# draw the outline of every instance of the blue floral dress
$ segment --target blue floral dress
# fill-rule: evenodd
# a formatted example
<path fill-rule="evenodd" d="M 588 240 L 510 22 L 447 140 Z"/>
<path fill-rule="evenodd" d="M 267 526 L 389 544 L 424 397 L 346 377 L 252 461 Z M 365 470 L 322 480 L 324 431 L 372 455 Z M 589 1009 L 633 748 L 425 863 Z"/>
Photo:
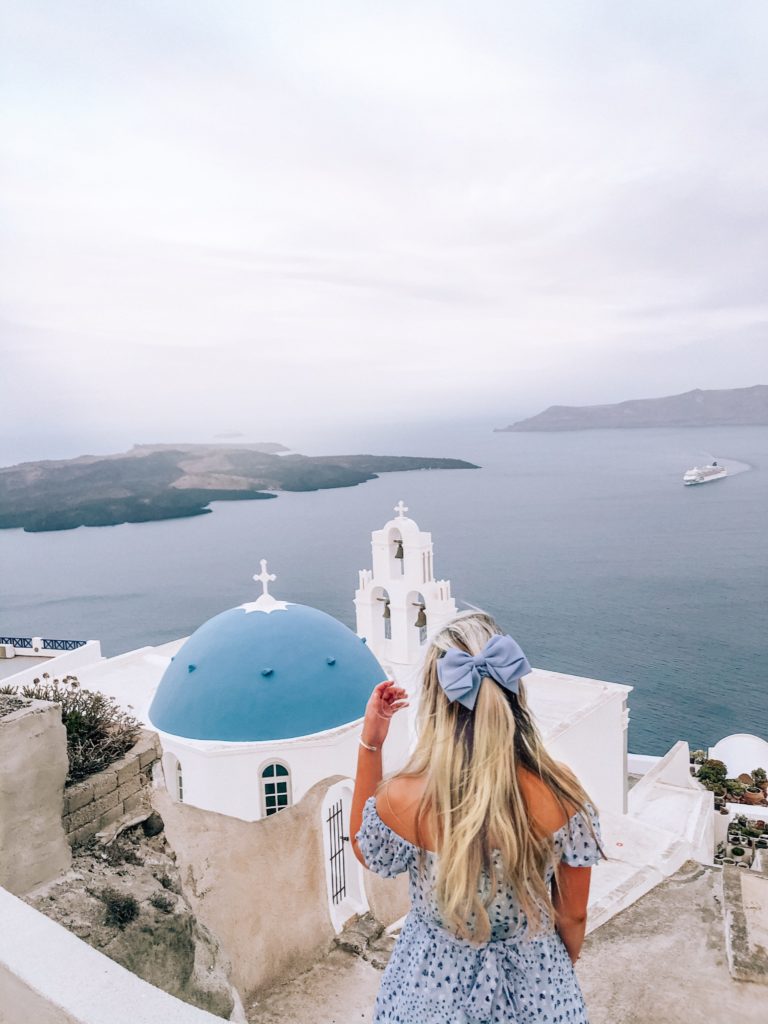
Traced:
<path fill-rule="evenodd" d="M 586 1007 L 574 968 L 561 938 L 544 917 L 543 929 L 536 937 L 525 938 L 526 920 L 512 891 L 500 888 L 489 908 L 492 929 L 491 940 L 480 946 L 458 938 L 442 926 L 434 893 L 437 854 L 417 848 L 388 827 L 379 817 L 373 795 L 365 803 L 361 828 L 356 839 L 369 869 L 386 878 L 408 871 L 411 906 L 383 975 L 374 1010 L 373 1024 L 539 1024 L 588 1024 Z M 601 857 L 583 817 L 578 812 L 554 834 L 555 860 L 574 866 L 593 866 Z M 592 803 L 586 806 L 598 839 L 602 840 L 598 814 Z M 549 886 L 555 867 L 550 866 L 545 880 Z"/>

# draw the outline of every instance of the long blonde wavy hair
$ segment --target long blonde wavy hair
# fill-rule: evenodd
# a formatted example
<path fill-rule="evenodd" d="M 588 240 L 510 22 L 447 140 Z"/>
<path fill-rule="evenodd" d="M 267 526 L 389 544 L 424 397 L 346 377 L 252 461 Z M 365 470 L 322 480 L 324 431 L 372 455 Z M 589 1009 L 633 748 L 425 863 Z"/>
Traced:
<path fill-rule="evenodd" d="M 437 662 L 452 647 L 476 656 L 492 636 L 503 632 L 489 615 L 480 611 L 462 613 L 434 635 L 426 656 L 418 715 L 418 741 L 406 765 L 397 775 L 425 777 L 426 786 L 416 814 L 417 839 L 427 815 L 435 822 L 437 854 L 436 896 L 441 917 L 448 928 L 469 941 L 484 942 L 490 938 L 489 906 L 500 886 L 511 886 L 527 919 L 531 935 L 543 928 L 542 913 L 553 923 L 557 916 L 544 880 L 547 866 L 553 859 L 553 836 L 534 833 L 516 770 L 521 765 L 547 784 L 567 818 L 580 810 L 597 842 L 585 805 L 590 798 L 572 771 L 549 756 L 529 710 L 522 678 L 516 696 L 488 678 L 483 679 L 472 712 L 457 701 L 449 702 L 438 681 Z M 500 850 L 499 876 L 494 879 L 493 849 Z M 480 882 L 484 868 L 491 883 L 484 891 Z"/>

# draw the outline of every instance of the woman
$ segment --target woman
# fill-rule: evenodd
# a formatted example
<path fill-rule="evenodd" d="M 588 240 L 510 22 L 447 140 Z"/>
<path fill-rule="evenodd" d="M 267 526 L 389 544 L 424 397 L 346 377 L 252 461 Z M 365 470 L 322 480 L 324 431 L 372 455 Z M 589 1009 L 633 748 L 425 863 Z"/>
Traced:
<path fill-rule="evenodd" d="M 418 742 L 405 768 L 383 783 L 381 752 L 394 713 L 407 705 L 406 692 L 389 680 L 376 686 L 368 703 L 362 731 L 350 826 L 355 854 L 370 870 L 386 877 L 409 871 L 411 907 L 383 976 L 374 1011 L 374 1024 L 463 1024 L 513 1022 L 517 1024 L 587 1024 L 586 1008 L 574 968 L 584 939 L 591 868 L 602 855 L 598 812 L 572 772 L 549 756 L 529 712 L 521 677 L 532 671 L 520 647 L 486 613 L 470 612 L 456 617 L 433 638 L 426 657 L 418 718 Z"/>

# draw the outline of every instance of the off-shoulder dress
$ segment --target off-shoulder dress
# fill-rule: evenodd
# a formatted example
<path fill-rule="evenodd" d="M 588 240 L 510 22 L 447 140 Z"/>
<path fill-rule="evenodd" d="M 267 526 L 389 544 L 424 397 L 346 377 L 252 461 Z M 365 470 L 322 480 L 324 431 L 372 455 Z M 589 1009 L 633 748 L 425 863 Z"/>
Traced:
<path fill-rule="evenodd" d="M 389 828 L 379 816 L 373 795 L 365 803 L 361 828 L 356 837 L 368 869 L 386 878 L 408 871 L 411 906 L 383 975 L 374 1009 L 373 1024 L 588 1024 L 587 1012 L 579 982 L 564 943 L 545 917 L 545 930 L 534 937 L 526 937 L 527 921 L 512 891 L 498 890 L 489 909 L 492 928 L 490 941 L 480 945 L 461 940 L 442 926 L 434 894 L 434 882 L 437 853 L 420 849 Z M 597 865 L 601 855 L 582 815 L 577 812 L 554 834 L 555 860 L 581 867 Z M 590 802 L 586 807 L 597 837 L 601 840 L 599 814 Z M 555 869 L 550 865 L 545 881 L 549 886 Z"/>

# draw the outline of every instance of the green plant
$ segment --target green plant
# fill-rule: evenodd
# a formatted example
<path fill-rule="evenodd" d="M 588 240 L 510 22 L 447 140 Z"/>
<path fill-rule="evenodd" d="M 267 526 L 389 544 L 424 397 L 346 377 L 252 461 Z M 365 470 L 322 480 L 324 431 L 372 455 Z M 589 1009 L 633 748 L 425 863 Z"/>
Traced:
<path fill-rule="evenodd" d="M 730 778 L 726 778 L 723 783 L 728 793 L 733 796 L 740 796 L 743 794 L 745 787 L 736 779 Z M 736 821 L 741 825 L 741 817 Z"/>
<path fill-rule="evenodd" d="M 696 750 L 690 751 L 690 760 L 692 763 L 701 764 L 706 760 L 706 751 L 702 749 L 698 749 Z"/>
<path fill-rule="evenodd" d="M 758 785 L 767 781 L 768 779 L 768 775 L 764 768 L 759 767 L 755 769 L 750 773 L 754 783 Z"/>
<path fill-rule="evenodd" d="M 169 913 L 172 912 L 175 906 L 175 900 L 163 892 L 156 892 L 151 896 L 149 901 L 153 907 L 165 913 Z"/>
<path fill-rule="evenodd" d="M 714 784 L 721 784 L 726 780 L 727 768 L 723 762 L 715 759 L 708 759 L 703 761 L 697 775 L 698 779 L 703 782 L 710 782 Z"/>
<path fill-rule="evenodd" d="M 122 929 L 139 915 L 139 905 L 135 898 L 129 894 L 124 894 L 113 888 L 107 887 L 99 895 L 106 908 L 105 923 Z"/>
<path fill-rule="evenodd" d="M 62 704 L 62 720 L 67 732 L 67 747 L 69 760 L 68 785 L 103 769 L 124 755 L 136 742 L 141 726 L 135 718 L 122 711 L 115 700 L 101 693 L 80 689 L 76 677 L 70 675 L 68 685 L 64 686 L 56 680 L 24 686 L 21 691 L 24 697 L 52 701 Z"/>
<path fill-rule="evenodd" d="M 745 849 L 739 846 L 734 846 L 731 850 L 731 855 L 734 857 L 741 857 L 746 853 Z"/>

